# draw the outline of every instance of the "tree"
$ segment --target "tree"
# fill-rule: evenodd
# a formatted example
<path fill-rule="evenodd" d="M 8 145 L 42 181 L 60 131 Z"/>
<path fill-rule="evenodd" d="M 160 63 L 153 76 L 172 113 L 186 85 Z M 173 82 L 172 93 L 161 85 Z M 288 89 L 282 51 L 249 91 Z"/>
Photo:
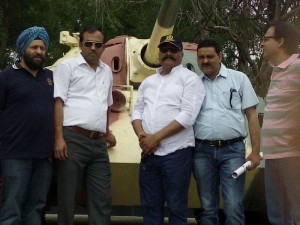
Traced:
<path fill-rule="evenodd" d="M 0 68 L 4 68 L 11 60 L 10 56 L 12 53 L 13 48 L 10 46 L 15 46 L 15 43 L 18 36 L 19 32 L 25 28 L 25 21 L 28 27 L 35 24 L 39 21 L 41 21 L 41 14 L 37 13 L 44 9 L 48 8 L 47 2 L 40 0 L 36 0 L 34 5 L 30 1 L 2 0 L 0 6 Z M 44 24 L 40 22 L 39 22 L 38 24 Z"/>
<path fill-rule="evenodd" d="M 113 0 L 97 0 L 93 1 L 79 0 L 70 0 L 66 1 L 56 0 L 30 0 L 26 1 L 20 0 L 2 0 L 0 6 L 0 70 L 5 68 L 16 59 L 12 56 L 15 50 L 15 43 L 18 36 L 23 30 L 31 26 L 41 26 L 45 27 L 49 34 L 50 38 L 50 48 L 48 52 L 49 55 L 47 65 L 53 64 L 56 60 L 62 56 L 62 52 L 68 51 L 67 47 L 59 44 L 59 32 L 65 30 L 70 31 L 70 33 L 79 32 L 83 26 L 90 25 L 96 26 L 104 30 L 107 40 L 118 35 L 125 34 L 142 38 L 148 38 L 154 25 L 161 1 L 160 0 L 144 1 L 130 0 L 132 1 Z"/>
<path fill-rule="evenodd" d="M 104 30 L 107 39 L 124 34 L 141 38 L 149 38 L 157 17 L 161 2 L 161 0 L 130 0 L 126 1 L 120 0 L 97 0 L 93 1 L 79 0 L 69 0 L 65 1 L 57 0 L 30 0 L 26 1 L 20 0 L 2 0 L 0 7 L 0 70 L 5 68 L 15 61 L 14 53 L 15 49 L 15 42 L 21 31 L 31 26 L 44 26 L 50 35 L 50 48 L 48 52 L 48 59 L 45 65 L 51 65 L 68 50 L 68 47 L 59 44 L 59 32 L 65 30 L 70 31 L 70 33 L 79 32 L 83 26 L 90 25 L 94 25 Z M 184 0 L 183 9 L 176 25 L 176 31 L 184 30 L 187 24 L 187 13 L 192 10 L 189 2 Z M 192 30 L 187 32 L 181 32 L 187 40 L 192 36 Z"/>
<path fill-rule="evenodd" d="M 65 30 L 72 32 L 79 32 L 82 27 L 88 25 L 96 25 L 104 30 L 107 39 L 124 34 L 141 38 L 149 38 L 152 30 L 161 4 L 161 0 L 97 0 L 93 1 L 79 0 L 69 0 L 65 1 L 57 0 L 2 0 L 0 6 L 0 70 L 5 68 L 14 61 L 15 41 L 22 30 L 30 26 L 45 26 L 50 36 L 50 47 L 47 65 L 51 65 L 67 51 L 68 47 L 59 44 L 59 32 Z M 224 63 L 229 67 L 243 71 L 248 75 L 252 82 L 258 95 L 265 96 L 270 76 L 270 68 L 266 62 L 262 60 L 261 54 L 260 41 L 270 21 L 288 21 L 299 25 L 300 0 L 192 0 L 183 2 L 175 26 L 174 33 L 179 34 L 184 41 L 196 42 L 206 37 L 216 38 L 224 47 L 225 58 Z"/>
<path fill-rule="evenodd" d="M 248 0 L 213 0 L 209 1 L 201 0 L 191 0 L 194 10 L 191 21 L 193 26 L 197 27 L 198 33 L 197 38 L 200 39 L 210 37 L 217 39 L 223 46 L 225 56 L 224 63 L 228 66 L 244 72 L 248 75 L 253 83 L 257 93 L 260 96 L 265 96 L 268 87 L 270 75 L 270 68 L 265 61 L 261 58 L 262 51 L 260 47 L 261 40 L 270 21 L 287 21 L 298 24 L 300 11 L 299 0 Z"/>

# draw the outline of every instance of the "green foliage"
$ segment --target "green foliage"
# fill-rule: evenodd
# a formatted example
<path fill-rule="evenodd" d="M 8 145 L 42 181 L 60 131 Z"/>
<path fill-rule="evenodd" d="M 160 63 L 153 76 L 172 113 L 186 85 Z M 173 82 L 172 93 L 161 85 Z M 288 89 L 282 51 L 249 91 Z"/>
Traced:
<path fill-rule="evenodd" d="M 85 25 L 93 25 L 103 29 L 107 39 L 124 34 L 141 38 L 149 38 L 155 23 L 162 0 L 64 0 L 1 0 L 0 9 L 0 71 L 14 60 L 11 53 L 15 50 L 15 42 L 21 31 L 30 26 L 45 26 L 50 36 L 49 58 L 46 65 L 51 65 L 67 51 L 68 47 L 59 44 L 59 31 L 79 32 Z M 284 1 L 280 0 L 269 1 L 253 0 L 242 1 L 238 0 L 184 0 L 177 18 L 174 31 L 185 41 L 197 42 L 202 39 L 208 37 L 217 39 L 224 47 L 224 51 L 226 55 L 224 63 L 229 67 L 242 70 L 253 79 L 260 75 L 261 55 L 260 40 L 270 20 L 277 20 L 292 21 L 300 27 L 300 17 L 299 0 Z"/>
<path fill-rule="evenodd" d="M 67 51 L 67 47 L 63 46 L 59 44 L 59 32 L 65 30 L 70 31 L 70 33 L 79 32 L 84 26 L 91 25 L 99 27 L 103 29 L 108 39 L 124 34 L 138 37 L 139 38 L 149 38 L 154 25 L 161 1 L 160 0 L 144 1 L 103 0 L 97 0 L 93 1 L 85 0 L 69 0 L 65 1 L 57 0 L 30 0 L 26 1 L 20 0 L 2 0 L 0 7 L 0 70 L 8 66 L 13 59 L 6 52 L 15 50 L 15 42 L 19 34 L 25 29 L 31 26 L 44 26 L 50 35 L 50 40 L 49 57 L 46 65 L 52 65 L 56 60 L 62 56 L 62 53 Z M 3 12 L 11 12 L 6 14 Z"/>
<path fill-rule="evenodd" d="M 4 68 L 3 69 L 7 67 L 7 65 L 9 65 L 13 64 L 16 58 L 16 54 L 15 56 L 14 52 L 7 50 L 3 53 L 3 54 L 1 58 L 3 59 L 0 62 L 0 68 Z"/>

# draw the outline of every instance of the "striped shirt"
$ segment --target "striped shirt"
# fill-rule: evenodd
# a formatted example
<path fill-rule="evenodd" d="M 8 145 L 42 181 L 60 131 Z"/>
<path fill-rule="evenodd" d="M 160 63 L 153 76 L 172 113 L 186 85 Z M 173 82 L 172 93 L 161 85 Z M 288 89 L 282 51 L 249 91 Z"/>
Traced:
<path fill-rule="evenodd" d="M 298 54 L 294 54 L 288 59 L 277 66 L 273 66 L 273 71 L 271 77 L 271 81 L 266 99 L 266 104 L 262 132 L 262 150 L 264 153 L 264 158 L 269 159 L 282 158 L 296 156 L 300 156 L 300 60 Z"/>

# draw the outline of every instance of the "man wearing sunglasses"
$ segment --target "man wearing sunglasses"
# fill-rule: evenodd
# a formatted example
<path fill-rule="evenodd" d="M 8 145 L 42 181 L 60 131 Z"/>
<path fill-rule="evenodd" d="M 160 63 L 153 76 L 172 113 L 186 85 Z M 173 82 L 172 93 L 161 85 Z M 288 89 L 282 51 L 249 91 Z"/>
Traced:
<path fill-rule="evenodd" d="M 245 174 L 235 179 L 230 176 L 234 170 L 244 164 L 245 160 L 245 145 L 243 141 L 248 134 L 246 124 L 247 118 L 252 147 L 252 151 L 246 159 L 252 162 L 251 170 L 255 168 L 259 165 L 260 159 L 259 153 L 260 131 L 256 108 L 258 100 L 249 79 L 244 73 L 227 68 L 222 63 L 222 54 L 220 45 L 214 39 L 205 39 L 199 43 L 197 52 L 198 64 L 202 72 L 200 75 L 206 88 L 207 94 L 204 102 L 194 126 L 196 142 L 194 157 L 194 174 L 196 181 L 201 204 L 201 209 L 199 217 L 199 224 L 204 225 L 212 225 L 219 224 L 218 212 L 220 187 L 222 188 L 222 194 L 224 205 L 224 212 L 226 216 L 226 225 L 244 225 L 245 221 L 243 203 L 244 196 Z"/>
<path fill-rule="evenodd" d="M 114 136 L 109 130 L 108 124 L 109 124 L 108 118 L 110 107 L 113 103 L 112 96 L 112 89 L 113 79 L 111 69 L 100 60 L 101 55 L 104 50 L 104 35 L 102 31 L 96 28 L 89 27 L 82 30 L 80 34 L 79 46 L 81 50 L 81 54 L 74 58 L 66 60 L 59 64 L 54 72 L 55 122 L 55 156 L 58 160 L 57 165 L 58 176 L 57 180 L 58 222 L 59 225 L 74 225 L 74 219 L 75 205 L 81 184 L 84 183 L 87 196 L 87 200 L 89 220 L 89 224 L 100 225 L 105 225 L 110 224 L 111 204 L 111 173 L 109 160 L 107 150 L 107 146 L 112 147 L 116 145 L 116 141 Z"/>
<path fill-rule="evenodd" d="M 162 37 L 158 46 L 159 50 L 159 59 L 161 66 L 154 75 L 150 76 L 142 82 L 139 88 L 137 101 L 132 116 L 132 124 L 135 132 L 139 139 L 140 145 L 142 152 L 140 167 L 140 191 L 141 205 L 144 210 L 144 225 L 159 225 L 164 224 L 164 203 L 167 203 L 170 225 L 187 225 L 187 199 L 191 173 L 192 161 L 192 149 L 195 143 L 193 130 L 192 126 L 199 111 L 205 95 L 205 89 L 199 77 L 193 72 L 183 67 L 182 63 L 183 51 L 183 46 L 180 38 L 171 34 Z"/>

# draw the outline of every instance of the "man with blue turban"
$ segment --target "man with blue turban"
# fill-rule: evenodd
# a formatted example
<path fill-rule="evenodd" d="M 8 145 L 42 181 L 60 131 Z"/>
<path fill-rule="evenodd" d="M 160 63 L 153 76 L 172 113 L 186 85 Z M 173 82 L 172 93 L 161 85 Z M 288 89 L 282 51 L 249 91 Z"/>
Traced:
<path fill-rule="evenodd" d="M 23 31 L 19 36 L 16 43 L 16 47 L 17 53 L 21 56 L 22 56 L 29 45 L 33 40 L 38 39 L 42 40 L 47 51 L 49 44 L 49 37 L 47 31 L 42 27 L 38 27 L 34 26 L 36 27 L 31 27 Z"/>
<path fill-rule="evenodd" d="M 17 62 L 0 73 L 0 155 L 1 175 L 3 183 L 3 189 L 1 205 L 0 220 L 0 225 L 42 225 L 42 218 L 52 175 L 52 158 L 54 146 L 54 118 L 53 114 L 54 106 L 53 92 L 54 88 L 52 71 L 43 68 L 46 53 L 49 43 L 49 35 L 43 27 L 30 27 L 22 32 L 18 38 L 16 44 L 16 48 L 20 58 Z"/>

